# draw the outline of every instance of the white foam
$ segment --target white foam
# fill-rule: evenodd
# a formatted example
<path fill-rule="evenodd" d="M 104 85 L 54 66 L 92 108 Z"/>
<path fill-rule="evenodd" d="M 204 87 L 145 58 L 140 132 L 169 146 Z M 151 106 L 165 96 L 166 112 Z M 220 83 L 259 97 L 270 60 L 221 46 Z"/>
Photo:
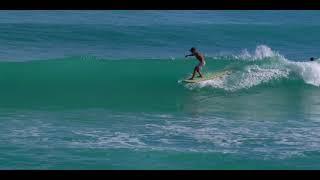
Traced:
<path fill-rule="evenodd" d="M 117 132 L 113 133 L 107 132 L 93 131 L 89 133 L 87 132 L 75 131 L 74 133 L 78 135 L 85 136 L 89 137 L 89 139 L 84 141 L 74 141 L 70 143 L 70 145 L 80 147 L 78 146 L 101 148 L 132 148 L 132 147 L 136 148 L 140 147 L 141 148 L 145 146 L 146 144 L 141 141 L 138 137 L 130 135 L 130 134 L 122 132 Z"/>
<path fill-rule="evenodd" d="M 303 79 L 305 83 L 309 84 L 320 87 L 320 64 L 317 62 L 316 61 L 312 62 L 293 62 L 287 61 L 287 65 L 291 70 L 297 74 Z"/>
<path fill-rule="evenodd" d="M 239 59 L 254 60 L 262 60 L 266 58 L 276 58 L 277 62 L 276 66 L 277 70 L 273 72 L 278 71 L 277 75 L 280 72 L 287 72 L 285 73 L 284 73 L 285 77 L 287 77 L 289 72 L 291 72 L 298 75 L 299 76 L 303 79 L 305 83 L 320 87 L 320 65 L 318 61 L 319 59 L 315 61 L 311 62 L 295 62 L 287 60 L 286 58 L 277 52 L 273 51 L 272 49 L 265 45 L 259 45 L 256 49 L 254 53 L 255 54 L 251 54 L 246 50 L 244 50 L 242 54 L 238 57 Z"/>
<path fill-rule="evenodd" d="M 227 90 L 228 91 L 235 91 L 241 89 L 247 89 L 260 84 L 269 82 L 269 81 L 283 78 L 287 78 L 289 74 L 289 70 L 287 69 L 267 68 L 263 68 L 257 65 L 251 65 L 249 66 L 248 66 L 242 71 L 233 72 L 232 74 L 223 76 L 223 77 L 198 83 L 191 84 L 191 85 L 187 84 L 186 86 L 191 89 L 198 88 L 209 87 Z"/>
<path fill-rule="evenodd" d="M 268 68 L 262 68 L 257 65 L 246 66 L 245 72 L 241 72 L 235 75 L 235 77 L 241 77 L 236 79 L 232 84 L 227 84 L 230 85 L 226 87 L 226 89 L 231 90 L 235 90 L 247 88 L 252 88 L 250 87 L 256 86 L 262 83 L 266 83 L 272 80 L 274 80 L 288 77 L 289 73 L 290 72 L 286 69 Z"/>
<path fill-rule="evenodd" d="M 307 123 L 301 119 L 295 120 L 279 121 L 239 120 L 226 119 L 218 117 L 207 116 L 193 117 L 187 115 L 179 116 L 163 114 L 149 114 L 144 114 L 138 118 L 152 119 L 149 123 L 137 124 L 129 128 L 123 126 L 119 127 L 120 124 L 115 125 L 114 122 L 110 122 L 110 126 L 92 127 L 90 123 L 85 126 L 72 123 L 70 127 L 59 123 L 53 124 L 35 120 L 28 121 L 28 123 L 24 124 L 25 119 L 18 122 L 9 121 L 2 126 L 6 126 L 0 133 L 3 143 L 16 144 L 20 146 L 43 148 L 99 148 L 112 149 L 125 148 L 135 150 L 178 151 L 181 152 L 202 152 L 235 153 L 238 155 L 251 155 L 257 158 L 269 159 L 271 158 L 284 159 L 294 157 L 299 157 L 311 151 L 316 152 L 320 152 L 320 130 L 319 122 Z M 120 116 L 117 113 L 110 116 L 117 118 L 117 122 L 122 119 L 136 119 L 137 114 Z M 58 114 L 54 113 L 42 117 L 53 117 L 57 119 L 61 119 L 61 111 Z M 105 116 L 105 112 L 97 111 L 93 111 L 94 116 L 100 117 Z M 38 118 L 40 115 L 29 115 L 30 119 Z M 80 113 L 77 111 L 71 111 L 72 115 Z M 135 123 L 138 121 L 131 121 Z"/>

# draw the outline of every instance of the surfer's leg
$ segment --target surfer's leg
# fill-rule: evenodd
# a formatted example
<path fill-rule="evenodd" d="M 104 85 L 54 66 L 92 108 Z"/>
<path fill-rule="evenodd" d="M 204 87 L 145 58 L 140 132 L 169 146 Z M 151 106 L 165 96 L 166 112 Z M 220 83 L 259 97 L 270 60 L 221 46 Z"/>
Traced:
<path fill-rule="evenodd" d="M 202 66 L 197 66 L 196 71 L 198 72 L 199 76 L 199 77 L 203 78 L 203 76 L 200 71 L 201 67 Z"/>
<path fill-rule="evenodd" d="M 191 78 L 188 79 L 191 80 L 194 78 L 195 74 L 197 71 L 197 67 L 195 67 Z"/>

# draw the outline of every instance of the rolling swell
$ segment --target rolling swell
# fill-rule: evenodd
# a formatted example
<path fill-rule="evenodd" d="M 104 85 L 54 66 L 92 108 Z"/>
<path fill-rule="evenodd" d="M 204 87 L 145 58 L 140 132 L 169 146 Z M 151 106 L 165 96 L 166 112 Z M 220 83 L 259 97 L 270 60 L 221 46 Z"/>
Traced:
<path fill-rule="evenodd" d="M 0 80 L 1 87 L 0 94 L 1 101 L 0 106 L 4 107 L 39 108 L 63 107 L 84 108 L 109 108 L 131 110 L 147 109 L 154 110 L 174 111 L 183 109 L 193 101 L 189 97 L 194 97 L 199 103 L 203 103 L 202 99 L 206 99 L 209 104 L 216 101 L 215 97 L 230 95 L 236 96 L 245 93 L 253 94 L 257 92 L 273 91 L 276 87 L 281 94 L 293 89 L 293 93 L 299 93 L 300 89 L 317 88 L 320 84 L 320 66 L 317 61 L 313 62 L 294 62 L 286 59 L 278 53 L 273 51 L 268 46 L 260 45 L 252 54 L 246 51 L 238 55 L 207 58 L 207 65 L 204 70 L 206 73 L 227 70 L 232 70 L 231 74 L 221 78 L 196 84 L 184 84 L 178 81 L 189 76 L 195 64 L 194 60 L 186 61 L 182 59 L 133 59 L 113 60 L 99 59 L 92 57 L 72 57 L 62 59 L 20 62 L 0 62 L 1 75 Z"/>

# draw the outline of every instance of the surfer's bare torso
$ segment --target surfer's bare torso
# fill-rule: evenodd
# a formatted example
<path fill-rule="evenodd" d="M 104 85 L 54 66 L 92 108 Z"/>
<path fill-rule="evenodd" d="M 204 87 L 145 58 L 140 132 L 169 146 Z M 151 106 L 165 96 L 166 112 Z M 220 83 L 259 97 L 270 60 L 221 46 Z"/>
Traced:
<path fill-rule="evenodd" d="M 199 52 L 195 52 L 194 55 L 199 61 L 200 63 L 199 64 L 200 66 L 204 66 L 205 64 L 205 60 L 204 56 L 200 53 Z"/>

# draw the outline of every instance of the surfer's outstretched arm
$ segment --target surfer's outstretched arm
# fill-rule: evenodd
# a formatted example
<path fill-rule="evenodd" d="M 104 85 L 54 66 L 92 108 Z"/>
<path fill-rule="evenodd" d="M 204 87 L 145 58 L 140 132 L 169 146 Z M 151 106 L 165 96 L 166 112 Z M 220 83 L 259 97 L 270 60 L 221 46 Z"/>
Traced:
<path fill-rule="evenodd" d="M 188 54 L 190 55 L 186 55 L 185 57 L 192 56 L 194 56 L 194 54 Z"/>

